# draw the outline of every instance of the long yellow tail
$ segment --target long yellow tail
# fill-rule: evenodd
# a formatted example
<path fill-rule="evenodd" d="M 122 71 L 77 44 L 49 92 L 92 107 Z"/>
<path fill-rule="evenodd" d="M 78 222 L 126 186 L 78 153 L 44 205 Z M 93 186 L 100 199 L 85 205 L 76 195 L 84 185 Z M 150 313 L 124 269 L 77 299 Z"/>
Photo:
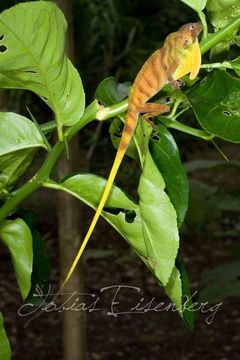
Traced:
<path fill-rule="evenodd" d="M 70 278 L 75 269 L 82 254 L 93 231 L 99 218 L 108 198 L 110 192 L 115 178 L 118 170 L 132 137 L 137 124 L 138 117 L 138 113 L 134 110 L 130 109 L 128 112 L 126 117 L 125 124 L 122 135 L 120 143 L 116 154 L 114 162 L 112 166 L 108 180 L 99 204 L 90 226 L 85 237 L 75 258 L 68 273 L 61 286 L 62 289 L 66 284 Z"/>

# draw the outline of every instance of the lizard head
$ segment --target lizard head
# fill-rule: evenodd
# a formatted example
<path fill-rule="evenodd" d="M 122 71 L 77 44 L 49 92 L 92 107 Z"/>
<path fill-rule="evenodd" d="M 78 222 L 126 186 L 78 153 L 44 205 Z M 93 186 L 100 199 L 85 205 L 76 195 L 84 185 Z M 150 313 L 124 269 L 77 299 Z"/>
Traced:
<path fill-rule="evenodd" d="M 172 79 L 176 80 L 182 77 L 187 74 L 189 74 L 190 79 L 194 79 L 197 75 L 199 71 L 201 63 L 201 55 L 200 48 L 198 42 L 198 36 L 202 30 L 202 25 L 200 21 L 196 23 L 190 23 L 185 25 L 180 28 L 178 32 L 174 33 L 176 37 L 175 42 L 177 45 L 177 50 L 179 61 L 176 71 L 172 75 Z"/>
<path fill-rule="evenodd" d="M 196 22 L 198 23 L 191 23 L 184 25 L 180 28 L 178 32 L 179 36 L 179 41 L 182 42 L 182 45 L 185 49 L 190 47 L 196 40 L 198 36 L 201 32 L 202 30 L 202 26 L 201 22 Z"/>

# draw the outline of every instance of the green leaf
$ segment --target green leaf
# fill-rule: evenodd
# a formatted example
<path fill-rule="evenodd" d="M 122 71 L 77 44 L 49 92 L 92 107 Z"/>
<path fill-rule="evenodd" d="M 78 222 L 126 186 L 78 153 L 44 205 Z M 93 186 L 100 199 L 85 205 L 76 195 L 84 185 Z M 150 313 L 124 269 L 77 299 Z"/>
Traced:
<path fill-rule="evenodd" d="M 95 93 L 95 97 L 96 99 L 101 101 L 104 106 L 110 106 L 118 102 L 119 102 L 128 96 L 131 87 L 131 83 L 127 82 L 123 83 L 118 83 L 114 77 L 109 77 L 105 79 L 98 85 L 98 86 Z"/>
<path fill-rule="evenodd" d="M 203 274 L 202 287 L 203 287 L 200 293 L 200 299 L 202 302 L 207 301 L 211 303 L 215 303 L 220 302 L 229 297 L 235 296 L 240 297 L 240 284 L 239 280 L 240 274 L 240 261 L 237 261 L 220 266 L 208 271 Z"/>
<path fill-rule="evenodd" d="M 23 219 L 30 229 L 31 230 L 33 246 L 33 268 L 31 278 L 31 289 L 25 301 L 27 303 L 35 304 L 36 305 L 40 305 L 46 297 L 49 290 L 50 266 L 49 258 L 42 237 L 36 228 L 37 224 L 37 215 L 33 211 L 22 209 L 18 209 L 15 215 Z"/>
<path fill-rule="evenodd" d="M 138 205 L 131 200 L 124 192 L 117 187 L 113 186 L 105 207 L 101 215 L 133 246 L 137 253 L 143 256 L 146 254 L 144 240 L 142 234 L 141 216 L 140 214 Z M 99 203 L 100 198 L 106 184 L 106 180 L 100 177 L 90 174 L 79 174 L 70 177 L 59 184 L 51 182 L 46 182 L 44 186 L 65 191 L 82 201 L 94 209 L 96 209 Z M 128 212 L 135 212 L 136 215 L 133 222 L 126 221 Z"/>
<path fill-rule="evenodd" d="M 233 19 L 238 17 L 240 13 L 240 7 L 239 0 L 208 0 L 207 4 L 208 16 L 211 22 L 214 27 L 215 31 L 217 31 L 230 23 Z M 237 30 L 232 34 L 230 34 L 228 38 L 225 38 L 225 40 L 215 46 L 211 49 L 210 56 L 211 60 L 217 61 L 222 61 L 226 59 L 229 51 L 233 36 L 237 31 Z"/>
<path fill-rule="evenodd" d="M 6 331 L 5 331 L 4 327 L 4 323 L 2 314 L 0 312 L 0 359 L 3 360 L 10 360 L 11 358 L 11 351 L 9 341 L 7 337 Z"/>
<path fill-rule="evenodd" d="M 63 125 L 70 126 L 76 123 L 80 118 L 83 112 L 85 104 L 84 92 L 79 74 L 65 54 L 65 37 L 67 26 L 66 21 L 62 13 L 54 3 L 49 1 L 39 1 L 18 4 L 0 14 L 0 34 L 2 38 L 0 41 L 1 50 L 0 59 L 0 84 L 2 88 L 19 88 L 33 91 L 54 111 L 60 136 L 61 134 L 61 129 Z"/>
<path fill-rule="evenodd" d="M 169 297 L 173 303 L 174 303 L 180 314 L 182 317 L 182 286 L 181 277 L 179 272 L 176 266 L 174 266 L 174 267 L 168 282 L 164 289 L 166 293 Z"/>
<path fill-rule="evenodd" d="M 143 227 L 143 222 L 146 221 L 145 228 L 149 226 L 149 222 L 150 214 L 146 216 L 144 220 L 143 220 L 139 206 L 127 197 L 124 192 L 114 185 L 101 216 L 105 219 L 112 225 L 133 248 L 138 255 L 162 284 L 162 276 L 155 261 L 150 260 L 146 245 L 147 238 L 144 238 Z M 89 174 L 80 174 L 71 177 L 59 184 L 48 182 L 44 184 L 47 187 L 65 191 L 76 197 L 84 202 L 94 209 L 98 206 L 99 201 L 106 184 L 106 180 L 97 176 Z M 171 283 L 167 284 L 167 293 L 170 298 L 179 305 L 181 302 L 181 288 L 179 285 L 179 279 L 174 271 Z M 133 221 L 129 222 L 127 217 L 129 213 L 134 214 Z M 174 224 L 177 230 L 176 217 L 175 211 L 173 211 L 175 219 Z M 162 226 L 162 220 L 158 218 L 159 227 Z M 162 240 L 158 238 L 159 232 L 158 231 L 156 242 Z M 172 206 L 168 204 L 167 209 L 172 208 Z M 162 197 L 166 200 L 167 196 L 166 194 Z M 170 241 L 170 245 L 172 248 L 171 239 Z M 157 175 L 159 173 L 156 168 Z M 149 193 L 152 189 L 148 189 Z"/>
<path fill-rule="evenodd" d="M 38 148 L 34 148 L 32 149 L 26 149 L 17 151 L 1 156 L 0 157 L 0 194 L 4 194 L 11 190 L 16 183 L 19 178 L 24 174 L 31 164 L 34 156 Z"/>
<path fill-rule="evenodd" d="M 182 297 L 183 307 L 183 318 L 187 327 L 190 331 L 193 331 L 194 327 L 194 312 L 189 310 L 192 304 L 192 298 L 189 281 L 187 273 L 184 265 L 182 260 L 181 260 L 180 256 L 178 256 L 176 262 L 176 266 L 180 274 L 182 288 L 182 292 L 183 298 Z"/>
<path fill-rule="evenodd" d="M 174 139 L 169 131 L 162 125 L 158 125 L 157 128 L 159 139 L 150 141 L 150 151 L 154 161 L 156 165 L 163 177 L 166 185 L 166 190 L 177 213 L 178 219 L 178 223 L 179 227 L 180 227 L 184 219 L 188 206 L 188 182 L 185 170 L 181 161 L 178 149 Z"/>
<path fill-rule="evenodd" d="M 202 11 L 205 7 L 207 2 L 207 0 L 193 0 L 195 1 L 189 0 L 180 0 L 188 6 L 190 7 L 197 12 L 198 12 Z"/>
<path fill-rule="evenodd" d="M 42 137 L 35 124 L 27 118 L 17 114 L 13 113 L 0 113 L 0 156 L 1 156 L 17 151 L 30 148 L 42 147 L 46 148 L 44 141 Z"/>
<path fill-rule="evenodd" d="M 203 83 L 196 85 L 189 94 L 189 99 L 198 121 L 205 130 L 225 140 L 228 140 L 234 142 L 240 142 L 240 80 L 221 70 L 217 70 L 209 74 Z"/>
<path fill-rule="evenodd" d="M 8 249 L 10 251 L 15 271 L 21 294 L 24 300 L 26 298 L 30 290 L 31 286 L 31 278 L 33 257 L 32 244 L 32 237 L 30 229 L 22 219 L 16 219 L 14 220 L 5 220 L 0 223 L 0 237 L 5 245 Z"/>
<path fill-rule="evenodd" d="M 152 159 L 150 153 L 148 152 L 145 160 L 142 174 L 140 178 L 138 190 L 139 198 L 139 204 L 142 221 L 143 233 L 146 246 L 148 259 L 161 282 L 165 286 L 167 284 L 173 269 L 179 245 L 179 241 L 176 212 L 168 196 L 165 191 L 165 184 L 163 179 Z"/>
<path fill-rule="evenodd" d="M 217 30 L 225 26 L 226 25 L 235 18 L 239 16 L 240 12 L 240 7 L 239 0 L 208 0 L 207 4 L 207 8 L 208 14 L 210 21 L 215 28 Z"/>
<path fill-rule="evenodd" d="M 0 192 L 9 191 L 19 178 L 24 173 L 31 163 L 34 155 L 39 147 L 47 148 L 44 141 L 35 124 L 25 117 L 14 113 L 0 113 Z"/>

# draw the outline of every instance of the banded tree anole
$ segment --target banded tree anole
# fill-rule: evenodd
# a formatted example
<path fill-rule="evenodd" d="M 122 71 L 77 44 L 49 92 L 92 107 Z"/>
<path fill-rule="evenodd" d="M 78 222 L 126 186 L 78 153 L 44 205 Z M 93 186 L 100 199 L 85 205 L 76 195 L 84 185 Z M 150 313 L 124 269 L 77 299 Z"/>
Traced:
<path fill-rule="evenodd" d="M 197 75 L 199 71 L 201 63 L 201 55 L 198 40 L 198 36 L 202 30 L 202 25 L 200 21 L 196 23 L 190 23 L 183 26 L 176 32 L 170 34 L 166 39 L 162 48 L 154 52 L 143 65 L 136 77 L 132 86 L 128 99 L 128 109 L 125 120 L 125 123 L 120 142 L 112 168 L 99 204 L 90 226 L 86 235 L 66 277 L 61 286 L 62 289 L 70 278 L 82 254 L 99 218 L 107 200 L 120 165 L 135 131 L 138 121 L 139 114 L 144 114 L 145 118 L 156 116 L 169 111 L 170 107 L 168 105 L 146 102 L 161 90 L 163 86 L 169 83 L 173 83 L 186 75 L 190 73 L 190 79 L 194 79 Z"/>

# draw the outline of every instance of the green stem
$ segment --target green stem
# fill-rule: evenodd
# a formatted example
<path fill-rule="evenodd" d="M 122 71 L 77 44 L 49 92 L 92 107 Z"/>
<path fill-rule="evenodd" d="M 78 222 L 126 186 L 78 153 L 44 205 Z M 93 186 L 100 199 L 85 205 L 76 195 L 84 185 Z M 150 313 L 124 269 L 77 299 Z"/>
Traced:
<path fill-rule="evenodd" d="M 26 183 L 14 193 L 12 197 L 8 199 L 0 209 L 0 221 L 5 219 L 16 207 L 21 202 L 26 198 L 33 192 L 42 186 L 42 185 L 49 177 L 52 170 L 60 156 L 65 149 L 65 145 L 64 142 L 58 141 L 53 148 L 49 153 L 45 161 L 42 166 L 36 174 Z M 81 128 L 82 128 L 95 119 L 97 111 L 99 110 L 99 106 L 95 100 L 86 109 L 82 117 L 79 122 L 67 130 L 65 135 L 69 141 Z"/>
<path fill-rule="evenodd" d="M 232 35 L 234 31 L 240 27 L 240 16 L 237 18 L 236 18 L 220 30 L 217 32 L 213 34 L 209 34 L 206 39 L 203 39 L 200 44 L 201 52 L 201 54 L 203 54 L 222 41 Z"/>
<path fill-rule="evenodd" d="M 128 99 L 126 99 L 119 103 L 111 106 L 112 107 L 106 107 L 99 110 L 96 115 L 96 119 L 102 121 L 103 121 L 118 115 L 118 114 L 126 111 L 128 107 Z"/>
<path fill-rule="evenodd" d="M 176 120 L 172 121 L 171 119 L 170 121 L 165 117 L 159 117 L 159 118 L 164 125 L 169 128 L 175 129 L 180 131 L 203 139 L 209 141 L 213 139 L 215 135 L 213 134 L 209 134 L 209 133 L 205 131 L 200 129 L 196 129 L 181 123 Z"/>
<path fill-rule="evenodd" d="M 39 125 L 43 133 L 46 134 L 51 132 L 56 129 L 57 125 L 56 126 L 56 121 L 52 120 L 52 121 L 47 122 Z"/>
<path fill-rule="evenodd" d="M 225 61 L 221 63 L 217 62 L 219 63 L 215 63 L 203 64 L 201 66 L 202 69 L 211 69 L 215 68 L 224 69 L 228 68 L 229 69 L 233 69 L 233 68 L 230 62 L 226 61 Z"/>
<path fill-rule="evenodd" d="M 177 99 L 174 103 L 171 113 L 169 114 L 169 118 L 173 118 L 175 115 L 179 105 L 183 102 L 181 101 L 183 100 Z"/>

